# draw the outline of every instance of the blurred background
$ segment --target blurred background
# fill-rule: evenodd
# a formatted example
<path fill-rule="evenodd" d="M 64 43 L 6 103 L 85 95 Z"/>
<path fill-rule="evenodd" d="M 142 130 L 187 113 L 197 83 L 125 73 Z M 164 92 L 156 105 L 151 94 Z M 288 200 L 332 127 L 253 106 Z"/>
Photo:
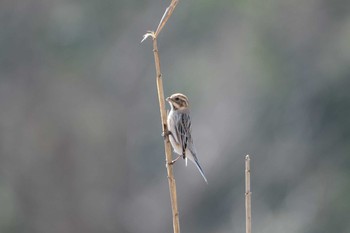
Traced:
<path fill-rule="evenodd" d="M 187 168 L 182 159 L 175 165 L 181 228 L 182 232 L 244 232 L 244 156 L 250 153 L 252 160 L 252 232 L 269 233 L 346 233 L 350 232 L 350 141 L 350 1 L 342 0 L 277 1 L 190 0 L 179 3 L 173 15 L 159 37 L 159 48 L 166 97 L 178 91 L 185 94 L 191 99 L 193 134 L 200 161 L 208 179 L 208 186 L 191 162 Z M 26 1 L 2 0 L 0 6 L 0 233 L 32 232 L 39 233 L 111 232 L 134 233 L 173 232 L 159 111 L 155 82 L 155 72 L 151 40 L 139 44 L 146 30 L 154 30 L 170 1 L 160 0 L 76 0 Z"/>

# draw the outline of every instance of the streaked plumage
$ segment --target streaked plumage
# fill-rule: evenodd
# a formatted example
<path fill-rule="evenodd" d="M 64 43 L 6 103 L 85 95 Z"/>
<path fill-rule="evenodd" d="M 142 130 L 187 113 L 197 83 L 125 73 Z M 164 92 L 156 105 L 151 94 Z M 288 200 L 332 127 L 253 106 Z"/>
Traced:
<path fill-rule="evenodd" d="M 189 105 L 188 99 L 185 95 L 178 93 L 172 95 L 166 99 L 169 103 L 171 107 L 167 120 L 168 128 L 170 132 L 169 138 L 172 146 L 175 152 L 184 158 L 187 166 L 187 158 L 191 160 L 196 166 L 207 183 L 207 180 L 197 158 L 196 154 L 196 150 L 194 146 L 193 141 L 191 134 L 191 123 Z"/>

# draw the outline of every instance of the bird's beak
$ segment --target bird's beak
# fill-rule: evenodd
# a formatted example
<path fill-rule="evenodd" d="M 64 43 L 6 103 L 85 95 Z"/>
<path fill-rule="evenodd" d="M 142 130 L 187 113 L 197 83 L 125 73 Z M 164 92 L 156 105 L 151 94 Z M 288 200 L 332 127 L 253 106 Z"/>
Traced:
<path fill-rule="evenodd" d="M 168 103 L 170 101 L 170 97 L 167 97 L 166 100 Z"/>

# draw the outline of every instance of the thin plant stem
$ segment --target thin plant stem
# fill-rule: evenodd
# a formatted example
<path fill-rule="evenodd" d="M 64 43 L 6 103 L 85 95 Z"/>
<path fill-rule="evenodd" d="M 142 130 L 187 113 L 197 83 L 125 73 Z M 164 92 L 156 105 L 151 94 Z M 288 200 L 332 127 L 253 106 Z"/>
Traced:
<path fill-rule="evenodd" d="M 245 160 L 245 199 L 246 217 L 246 233 L 251 233 L 251 197 L 250 178 L 250 159 L 249 155 L 246 155 Z"/>
<path fill-rule="evenodd" d="M 153 39 L 153 49 L 155 62 L 156 72 L 156 78 L 157 90 L 161 116 L 162 126 L 165 138 L 164 142 L 166 159 L 167 174 L 169 186 L 170 195 L 172 211 L 173 219 L 173 225 L 174 233 L 180 233 L 179 214 L 178 210 L 177 197 L 176 184 L 173 172 L 173 167 L 170 163 L 172 160 L 171 144 L 170 146 L 169 135 L 165 132 L 168 132 L 167 123 L 167 116 L 165 108 L 164 92 L 163 89 L 162 76 L 160 70 L 160 63 L 157 45 L 157 39 L 155 36 Z"/>
<path fill-rule="evenodd" d="M 174 233 L 180 233 L 179 213 L 178 208 L 177 197 L 176 184 L 173 171 L 173 167 L 171 163 L 172 159 L 172 154 L 168 131 L 167 120 L 167 115 L 165 107 L 165 102 L 163 86 L 162 77 L 160 66 L 160 60 L 158 50 L 157 41 L 157 37 L 172 14 L 179 0 L 172 0 L 169 6 L 166 10 L 157 28 L 156 32 L 150 31 L 143 36 L 142 43 L 147 37 L 152 37 L 153 41 L 153 51 L 155 64 L 156 74 L 156 80 L 157 90 L 160 112 L 161 117 L 162 129 L 164 136 L 164 142 L 166 162 L 167 173 L 171 203 L 173 223 L 173 227 Z"/>

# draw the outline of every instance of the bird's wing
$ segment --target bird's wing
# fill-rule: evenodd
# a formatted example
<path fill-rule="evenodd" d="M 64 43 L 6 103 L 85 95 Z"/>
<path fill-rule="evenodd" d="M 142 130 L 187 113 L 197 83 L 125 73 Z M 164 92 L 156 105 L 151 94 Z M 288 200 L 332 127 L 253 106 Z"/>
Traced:
<path fill-rule="evenodd" d="M 183 154 L 184 156 L 185 154 L 186 148 L 188 147 L 189 141 L 191 137 L 191 124 L 190 115 L 187 113 L 181 113 L 178 119 L 177 120 L 175 129 L 177 138 L 178 138 L 180 143 L 181 143 Z"/>
<path fill-rule="evenodd" d="M 191 121 L 189 113 L 183 113 L 180 115 L 182 116 L 177 119 L 178 120 L 175 128 L 176 132 L 176 133 L 182 144 L 182 152 L 184 156 L 187 148 L 189 149 L 191 155 L 187 156 L 186 157 L 186 163 L 188 158 L 193 161 L 200 172 L 206 183 L 208 183 L 203 171 L 203 170 L 200 165 L 198 159 L 196 155 L 196 151 L 191 134 Z"/>

